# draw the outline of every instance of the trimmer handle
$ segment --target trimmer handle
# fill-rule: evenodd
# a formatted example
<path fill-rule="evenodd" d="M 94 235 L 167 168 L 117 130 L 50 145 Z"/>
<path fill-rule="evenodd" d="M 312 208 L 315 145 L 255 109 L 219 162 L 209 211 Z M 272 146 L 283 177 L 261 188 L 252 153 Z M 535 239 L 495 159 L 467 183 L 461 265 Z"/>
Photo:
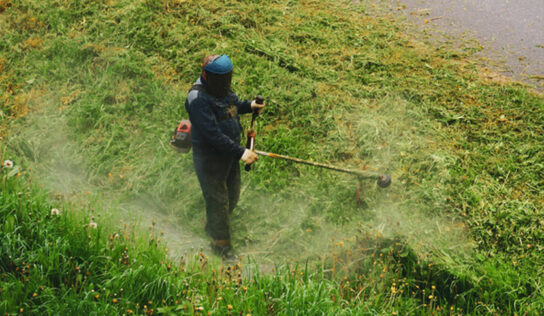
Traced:
<path fill-rule="evenodd" d="M 255 99 L 256 103 L 261 104 L 265 103 L 264 102 L 264 97 L 260 95 L 257 95 Z"/>
<path fill-rule="evenodd" d="M 256 118 L 259 114 L 259 113 L 258 109 L 254 109 L 252 115 L 251 127 L 249 131 L 248 129 L 247 135 L 247 139 L 246 148 L 252 151 L 254 151 L 255 147 L 255 141 L 256 133 L 253 127 L 254 127 L 254 123 Z M 263 104 L 264 102 L 264 97 L 260 95 L 255 96 L 255 102 L 258 104 Z M 246 171 L 250 171 L 251 169 L 251 165 L 245 165 L 245 169 Z"/>
<path fill-rule="evenodd" d="M 258 109 L 254 109 L 253 111 L 252 118 L 251 127 L 253 130 L 253 126 L 255 119 L 259 114 L 259 113 Z M 263 104 L 264 102 L 264 97 L 260 95 L 257 95 L 255 99 L 255 102 L 258 104 Z"/>

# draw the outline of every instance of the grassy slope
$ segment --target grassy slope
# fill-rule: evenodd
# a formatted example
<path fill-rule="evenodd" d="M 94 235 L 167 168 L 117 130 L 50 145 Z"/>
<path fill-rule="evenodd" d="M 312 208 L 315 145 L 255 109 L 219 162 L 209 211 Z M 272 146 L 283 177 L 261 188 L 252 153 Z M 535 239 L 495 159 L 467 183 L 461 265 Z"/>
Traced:
<path fill-rule="evenodd" d="M 140 240 L 129 226 L 114 233 L 107 234 L 108 229 L 100 223 L 97 228 L 92 228 L 90 218 L 81 216 L 82 211 L 72 204 L 64 201 L 50 201 L 43 191 L 37 190 L 22 176 L 2 170 L 1 213 L 3 220 L 0 234 L 2 254 L 0 258 L 2 273 L 0 279 L 0 311 L 8 314 L 61 315 L 72 314 L 108 315 L 125 314 L 191 314 L 206 310 L 221 316 L 230 313 L 254 313 L 258 315 L 278 311 L 289 314 L 299 311 L 334 313 L 346 306 L 345 313 L 364 306 L 354 306 L 349 301 L 333 298 L 341 295 L 336 284 L 322 277 L 321 273 L 294 269 L 279 270 L 275 276 L 261 277 L 256 273 L 250 278 L 242 277 L 241 264 L 224 265 L 200 253 L 177 262 L 173 262 L 167 258 L 165 248 L 156 240 Z M 51 211 L 53 206 L 60 209 L 60 215 L 54 215 Z"/>
<path fill-rule="evenodd" d="M 165 176 L 173 173 L 193 177 L 190 158 L 174 156 L 165 144 L 171 123 L 184 115 L 182 105 L 185 92 L 198 75 L 198 61 L 207 54 L 220 51 L 231 55 L 236 65 L 235 90 L 245 98 L 261 92 L 270 101 L 260 122 L 259 147 L 265 150 L 355 167 L 364 163 L 393 174 L 395 185 L 385 194 L 369 187 L 365 199 L 370 208 L 364 214 L 353 205 L 352 178 L 265 159 L 243 180 L 256 190 L 245 190 L 238 216 L 234 221 L 236 244 L 243 249 L 270 247 L 270 252 L 297 253 L 320 241 L 306 256 L 311 258 L 329 244 L 330 230 L 344 231 L 351 238 L 361 222 L 363 232 L 350 241 L 350 250 L 332 250 L 334 259 L 355 251 L 354 259 L 369 255 L 356 246 L 371 244 L 373 249 L 388 249 L 391 236 L 400 234 L 401 256 L 382 263 L 392 271 L 385 279 L 372 262 L 360 261 L 359 280 L 350 282 L 355 292 L 376 281 L 359 297 L 381 305 L 384 311 L 411 307 L 413 300 L 422 311 L 433 306 L 457 305 L 466 310 L 534 310 L 542 307 L 541 272 L 532 267 L 542 264 L 542 175 L 542 123 L 544 116 L 542 97 L 516 84 L 500 85 L 479 80 L 478 69 L 464 60 L 465 52 L 430 48 L 403 35 L 397 23 L 389 18 L 364 15 L 364 6 L 316 1 L 243 2 L 130 1 L 44 2 L 24 1 L 16 4 L 2 1 L 1 20 L 6 41 L 1 44 L 2 117 L 25 115 L 27 105 L 39 107 L 45 96 L 60 107 L 52 108 L 69 121 L 71 138 L 78 141 L 87 159 L 88 172 L 93 181 L 129 194 L 146 194 L 164 202 L 173 196 L 182 197 L 184 203 L 174 215 L 197 234 L 203 218 L 193 212 L 202 206 L 196 186 L 180 189 L 178 178 Z M 411 256 L 419 233 L 424 227 L 421 216 L 441 218 L 442 214 L 462 220 L 470 229 L 470 236 L 479 246 L 468 260 L 450 243 L 426 246 L 431 255 L 420 260 Z M 391 226 L 392 218 L 401 220 L 400 229 L 387 228 L 388 237 L 374 234 L 367 226 L 375 228 L 377 223 Z M 20 138 L 11 145 L 17 154 L 31 156 Z M 399 278 L 414 281 L 404 288 L 406 294 L 399 294 Z M 440 265 L 440 269 L 426 271 L 427 260 Z M 430 299 L 428 293 L 437 287 L 439 294 Z M 431 243 L 436 231 L 421 240 Z M 463 261 L 474 267 L 465 272 Z M 401 217 L 389 209 L 400 210 Z M 391 217 L 381 221 L 383 213 Z"/>

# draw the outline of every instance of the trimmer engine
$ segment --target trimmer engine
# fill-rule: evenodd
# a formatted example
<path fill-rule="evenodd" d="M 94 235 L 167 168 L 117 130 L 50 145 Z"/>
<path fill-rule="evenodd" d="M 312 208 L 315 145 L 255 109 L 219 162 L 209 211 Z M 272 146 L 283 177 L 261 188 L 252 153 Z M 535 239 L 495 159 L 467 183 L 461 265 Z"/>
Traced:
<path fill-rule="evenodd" d="M 170 143 L 177 152 L 184 153 L 188 153 L 192 147 L 191 142 L 190 136 L 191 132 L 191 122 L 188 120 L 182 120 L 179 124 L 175 129 L 172 136 Z"/>

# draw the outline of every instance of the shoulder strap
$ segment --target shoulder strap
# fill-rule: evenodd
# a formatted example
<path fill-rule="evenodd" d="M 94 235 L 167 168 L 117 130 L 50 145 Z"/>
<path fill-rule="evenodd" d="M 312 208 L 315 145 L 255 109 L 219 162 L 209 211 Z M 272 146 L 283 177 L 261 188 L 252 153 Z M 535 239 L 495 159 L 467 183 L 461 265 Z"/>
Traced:
<path fill-rule="evenodd" d="M 192 86 L 189 90 L 189 92 L 194 90 L 199 91 L 205 91 L 205 89 L 204 85 L 200 84 L 196 84 Z"/>

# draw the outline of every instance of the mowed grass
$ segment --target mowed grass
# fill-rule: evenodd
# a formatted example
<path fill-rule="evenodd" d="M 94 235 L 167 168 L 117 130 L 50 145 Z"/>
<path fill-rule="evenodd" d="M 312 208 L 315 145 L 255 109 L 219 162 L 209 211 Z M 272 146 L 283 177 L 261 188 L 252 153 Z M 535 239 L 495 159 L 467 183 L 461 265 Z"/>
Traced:
<path fill-rule="evenodd" d="M 39 110 L 57 114 L 74 149 L 66 159 L 77 159 L 90 182 L 110 192 L 160 201 L 156 209 L 196 235 L 202 236 L 203 205 L 189 155 L 175 155 L 166 143 L 176 121 L 187 116 L 183 108 L 185 93 L 199 75 L 200 60 L 210 53 L 226 52 L 235 62 L 234 88 L 245 99 L 262 93 L 267 100 L 267 109 L 258 120 L 257 149 L 358 169 L 366 164 L 369 169 L 392 174 L 394 183 L 387 191 L 379 191 L 372 182 L 363 182 L 365 210 L 355 205 L 356 178 L 264 157 L 244 179 L 242 199 L 232 222 L 235 246 L 242 252 L 274 266 L 299 257 L 310 262 L 310 275 L 320 276 L 316 282 L 300 281 L 313 303 L 328 297 L 326 305 L 315 305 L 315 312 L 334 313 L 351 308 L 372 312 L 525 312 L 534 313 L 543 308 L 542 272 L 533 267 L 543 264 L 542 199 L 544 101 L 541 95 L 519 84 L 484 81 L 478 68 L 468 60 L 472 48 L 433 48 L 404 34 L 402 24 L 393 17 L 372 12 L 368 3 L 313 1 L 72 1 L 3 1 L 0 6 L 3 40 L 0 44 L 0 74 L 3 134 L 15 159 L 39 170 L 40 138 L 58 130 L 26 113 Z M 305 300 L 301 291 L 292 297 L 272 296 L 280 302 L 270 311 L 261 306 L 266 290 L 258 287 L 247 310 L 288 313 L 291 300 Z M 136 287 L 127 302 L 127 309 L 146 302 Z M 15 313 L 21 295 L 5 300 L 6 311 Z M 264 278 L 284 291 L 285 278 L 293 272 L 284 272 L 281 278 Z M 100 305 L 89 303 L 88 309 L 118 310 L 109 300 Z M 156 253 L 142 264 L 147 267 L 167 259 Z M 203 292 L 209 303 L 206 310 L 227 312 L 213 304 L 215 297 Z M 53 297 L 70 289 L 70 281 L 64 288 L 52 283 Z M 101 284 L 123 272 L 112 272 L 92 285 Z M 90 287 L 74 294 L 74 302 L 91 291 Z M 50 303 L 32 305 L 52 310 L 60 308 Z M 168 301 L 164 292 L 157 292 L 152 299 Z M 5 284 L 11 286 L 22 280 L 16 277 Z M 160 276 L 152 274 L 142 284 Z M 106 251 L 105 240 L 97 251 Z M 186 299 L 194 304 L 199 295 Z M 66 225 L 76 227 L 77 219 Z"/>

